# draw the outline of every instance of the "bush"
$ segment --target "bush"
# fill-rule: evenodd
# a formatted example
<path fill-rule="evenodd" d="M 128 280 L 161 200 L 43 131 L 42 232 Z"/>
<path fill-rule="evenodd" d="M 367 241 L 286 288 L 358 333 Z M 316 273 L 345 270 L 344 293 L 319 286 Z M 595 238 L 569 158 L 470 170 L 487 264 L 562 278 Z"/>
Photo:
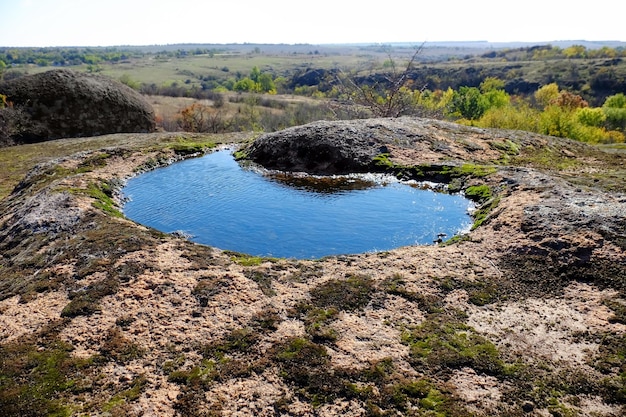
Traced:
<path fill-rule="evenodd" d="M 177 126 L 184 131 L 191 132 L 198 132 L 202 133 L 207 132 L 218 133 L 226 130 L 226 123 L 222 114 L 221 111 L 213 109 L 207 106 L 195 103 L 178 112 Z"/>
<path fill-rule="evenodd" d="M 510 105 L 502 107 L 489 109 L 474 125 L 486 128 L 495 128 L 521 130 L 534 132 L 538 131 L 538 126 L 540 115 L 538 111 L 533 109 L 525 103 L 521 103 L 516 106 Z"/>

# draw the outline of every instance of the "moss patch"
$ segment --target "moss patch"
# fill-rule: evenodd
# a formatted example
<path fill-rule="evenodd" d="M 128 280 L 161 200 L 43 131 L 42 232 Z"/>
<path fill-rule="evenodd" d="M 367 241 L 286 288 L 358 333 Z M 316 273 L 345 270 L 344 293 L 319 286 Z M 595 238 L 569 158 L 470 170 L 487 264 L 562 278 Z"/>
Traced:
<path fill-rule="evenodd" d="M 328 281 L 315 287 L 310 291 L 312 303 L 315 307 L 328 308 L 335 308 L 339 310 L 352 311 L 365 307 L 369 302 L 374 290 L 373 280 L 369 276 L 355 275 L 348 275 L 345 279 Z"/>
<path fill-rule="evenodd" d="M 439 372 L 449 372 L 454 369 L 460 369 L 464 367 L 470 367 L 479 372 L 483 372 L 492 375 L 500 375 L 504 372 L 505 367 L 494 344 L 479 334 L 471 327 L 461 322 L 455 318 L 444 315 L 435 315 L 427 320 L 421 325 L 405 332 L 402 340 L 410 347 L 410 356 L 412 365 L 417 368 L 427 367 Z"/>
<path fill-rule="evenodd" d="M 68 401 L 67 397 L 89 388 L 84 381 L 86 369 L 92 365 L 92 360 L 75 358 L 71 356 L 72 346 L 57 339 L 58 333 L 67 322 L 59 321 L 48 326 L 32 337 L 0 345 L 0 409 L 5 416 L 71 416 L 74 408 Z"/>
<path fill-rule="evenodd" d="M 485 185 L 478 185 L 472 186 L 466 188 L 464 193 L 466 198 L 476 202 L 483 202 L 489 200 L 492 196 L 492 192 L 489 186 Z"/>

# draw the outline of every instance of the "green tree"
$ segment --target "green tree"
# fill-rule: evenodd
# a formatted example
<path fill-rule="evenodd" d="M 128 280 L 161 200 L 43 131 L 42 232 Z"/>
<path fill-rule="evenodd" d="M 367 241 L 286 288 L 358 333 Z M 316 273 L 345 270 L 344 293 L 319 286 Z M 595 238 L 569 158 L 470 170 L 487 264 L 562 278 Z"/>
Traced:
<path fill-rule="evenodd" d="M 623 131 L 626 130 L 626 95 L 623 93 L 619 93 L 608 97 L 603 105 L 602 109 L 606 117 L 606 121 L 609 129 L 614 129 Z"/>
<path fill-rule="evenodd" d="M 620 93 L 607 97 L 603 105 L 603 107 L 615 108 L 626 108 L 626 95 L 623 93 Z"/>
<path fill-rule="evenodd" d="M 257 83 L 259 82 L 259 79 L 261 75 L 260 69 L 256 66 L 254 66 L 251 71 L 250 74 L 249 78 L 253 81 Z"/>
<path fill-rule="evenodd" d="M 251 79 L 247 77 L 238 81 L 233 85 L 233 89 L 234 91 L 243 92 L 253 92 L 257 91 L 257 83 Z"/>
<path fill-rule="evenodd" d="M 477 120 L 489 109 L 489 101 L 481 92 L 478 87 L 472 87 L 462 86 L 456 91 L 455 91 L 451 102 L 449 106 L 449 112 L 453 115 L 461 117 L 470 120 Z"/>
<path fill-rule="evenodd" d="M 258 88 L 260 92 L 275 94 L 276 92 L 276 87 L 273 79 L 271 75 L 267 73 L 263 73 L 259 75 L 257 83 L 258 83 Z"/>
<path fill-rule="evenodd" d="M 584 107 L 586 108 L 581 108 L 576 111 L 576 117 L 580 123 L 586 126 L 597 127 L 601 127 L 605 123 L 606 119 L 606 115 L 601 108 L 594 108 Z"/>
<path fill-rule="evenodd" d="M 480 89 L 482 93 L 488 104 L 487 110 L 493 108 L 501 108 L 509 105 L 510 101 L 510 95 L 504 91 L 504 81 L 494 77 L 487 77 L 480 85 Z"/>

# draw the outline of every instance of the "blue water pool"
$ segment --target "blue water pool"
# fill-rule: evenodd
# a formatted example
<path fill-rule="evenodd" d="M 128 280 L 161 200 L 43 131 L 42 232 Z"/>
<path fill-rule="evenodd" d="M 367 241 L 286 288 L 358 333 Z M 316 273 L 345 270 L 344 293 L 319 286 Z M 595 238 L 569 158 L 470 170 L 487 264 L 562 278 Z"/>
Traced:
<path fill-rule="evenodd" d="M 348 254 L 387 250 L 406 245 L 431 244 L 438 234 L 446 234 L 448 238 L 470 227 L 472 203 L 461 196 L 442 193 L 371 175 L 327 178 L 321 177 L 295 178 L 285 175 L 270 177 L 252 169 L 242 168 L 234 159 L 230 151 L 222 150 L 203 157 L 187 160 L 143 174 L 129 180 L 122 193 L 127 199 L 123 213 L 134 221 L 168 233 L 179 231 L 188 234 L 195 242 L 257 256 L 285 257 L 303 259 L 318 258 L 329 255 Z"/>

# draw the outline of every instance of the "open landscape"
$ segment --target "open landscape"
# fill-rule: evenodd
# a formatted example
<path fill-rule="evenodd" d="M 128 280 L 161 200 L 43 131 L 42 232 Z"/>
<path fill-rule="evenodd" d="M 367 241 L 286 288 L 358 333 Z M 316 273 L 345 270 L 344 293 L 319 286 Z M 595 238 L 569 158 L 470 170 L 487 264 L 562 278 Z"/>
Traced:
<path fill-rule="evenodd" d="M 0 48 L 3 133 L 0 166 L 0 414 L 8 416 L 568 416 L 622 416 L 626 411 L 626 97 L 626 53 L 623 44 L 496 45 L 480 43 L 427 45 L 177 45 L 145 48 Z M 445 184 L 449 192 L 461 192 L 476 203 L 471 230 L 440 243 L 306 260 L 262 257 L 196 244 L 183 234 L 168 234 L 132 222 L 124 216 L 121 189 L 129 178 L 189 158 L 197 158 L 224 146 L 235 147 L 238 159 L 261 170 L 292 170 L 320 176 L 372 171 L 408 181 Z M 85 133 L 66 137 L 67 123 L 38 114 L 32 102 L 20 102 L 18 93 L 53 81 L 79 92 L 86 83 L 106 97 L 124 96 L 123 105 L 147 110 L 135 117 L 136 132 L 117 132 L 106 119 L 110 103 L 87 99 L 103 115 L 80 126 Z M 60 108 L 83 110 L 68 98 Z"/>

